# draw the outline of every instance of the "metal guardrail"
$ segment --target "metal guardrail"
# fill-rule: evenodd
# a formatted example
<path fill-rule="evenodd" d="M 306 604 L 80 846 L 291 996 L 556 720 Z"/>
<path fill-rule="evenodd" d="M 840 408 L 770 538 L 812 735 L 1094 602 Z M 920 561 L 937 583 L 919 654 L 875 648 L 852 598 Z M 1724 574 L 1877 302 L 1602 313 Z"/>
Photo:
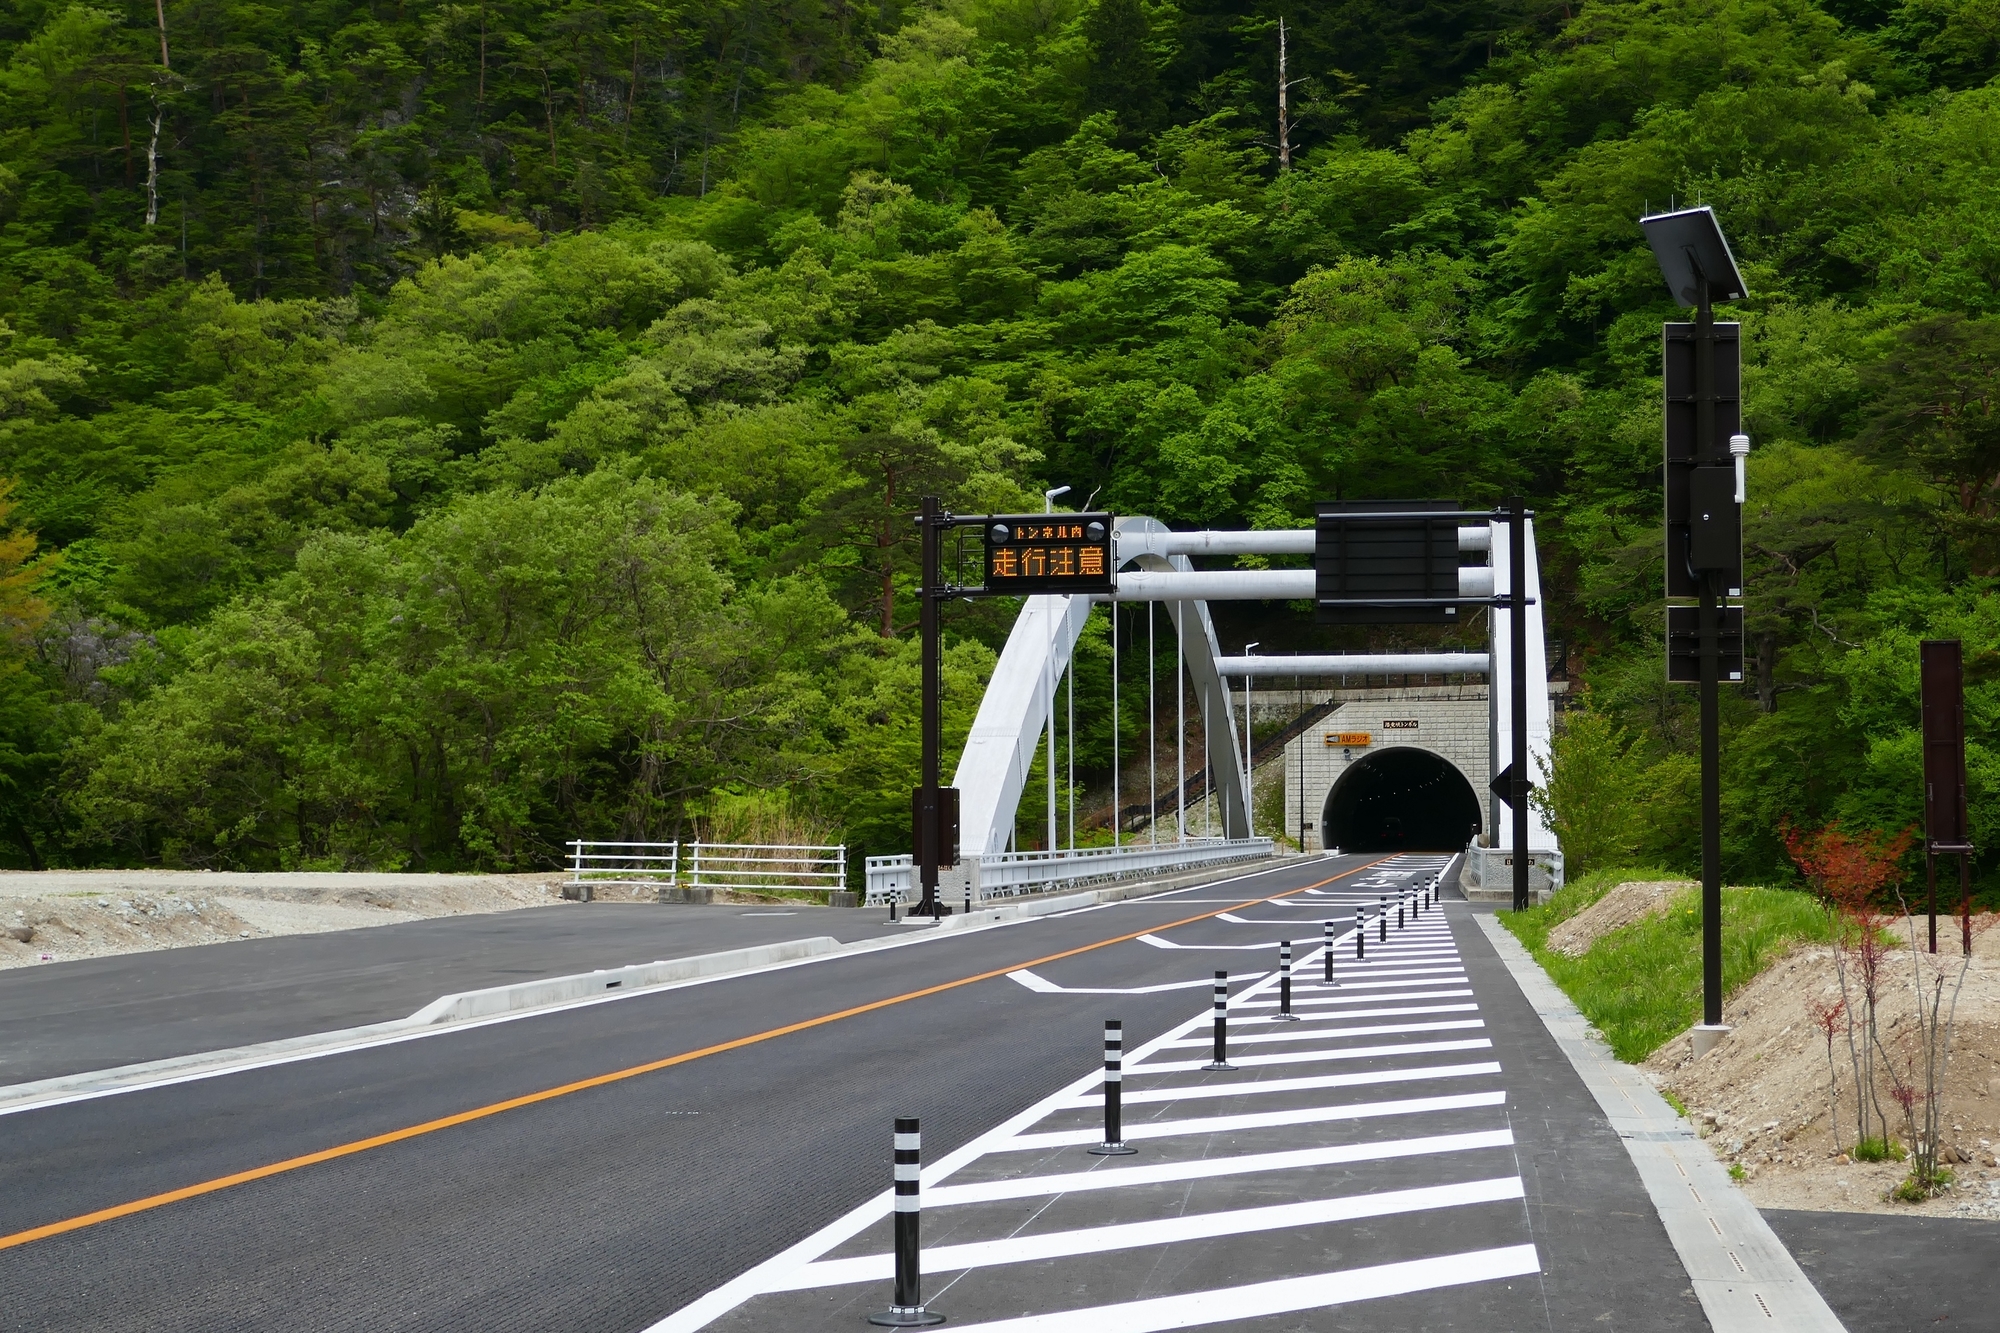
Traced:
<path fill-rule="evenodd" d="M 1274 854 L 1273 839 L 1192 839 L 1181 842 L 1134 846 L 1082 848 L 1071 851 L 1036 851 L 972 855 L 956 868 L 941 872 L 939 894 L 947 906 L 961 901 L 969 884 L 973 901 L 982 902 L 1012 897 L 1054 886 L 1078 885 L 1165 870 L 1261 858 Z M 866 857 L 867 906 L 885 906 L 892 900 L 906 904 L 917 899 L 911 855 Z"/>
<path fill-rule="evenodd" d="M 660 889 L 808 889 L 838 891 L 846 888 L 847 850 L 844 845 L 766 845 L 758 844 L 601 842 L 571 841 L 572 885 L 642 884 Z"/>
<path fill-rule="evenodd" d="M 570 884 L 638 884 L 670 886 L 677 882 L 679 863 L 679 843 L 621 842 L 591 842 L 569 841 L 573 865 Z"/>
<path fill-rule="evenodd" d="M 690 878 L 685 887 L 701 889 L 779 888 L 841 890 L 846 888 L 847 850 L 844 845 L 792 845 L 721 844 L 696 842 L 690 845 Z"/>

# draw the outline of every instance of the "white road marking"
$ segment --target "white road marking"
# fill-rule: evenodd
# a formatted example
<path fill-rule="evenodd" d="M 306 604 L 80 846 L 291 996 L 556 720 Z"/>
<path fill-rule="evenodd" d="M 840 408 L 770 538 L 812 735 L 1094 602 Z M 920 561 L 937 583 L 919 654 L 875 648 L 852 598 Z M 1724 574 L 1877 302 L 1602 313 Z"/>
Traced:
<path fill-rule="evenodd" d="M 1126 1141 L 1339 1121 L 1504 1105 L 1506 1098 L 1503 1090 L 1477 1093 L 1370 1103 L 1355 1103 L 1169 1121 L 1126 1123 L 1122 1129 Z M 1103 1140 L 1101 1129 L 1024 1133 L 998 1146 L 994 1151 L 1022 1151 L 1095 1144 Z"/>
<path fill-rule="evenodd" d="M 1368 1025 L 1352 1028 L 1315 1028 L 1295 1030 L 1244 1032 L 1235 1031 L 1228 1034 L 1231 1047 L 1247 1044 L 1282 1042 L 1317 1041 L 1340 1037 L 1393 1035 L 1423 1032 L 1484 1029 L 1484 1020 L 1470 1019 L 1401 1024 Z M 1168 1043 L 1170 1047 L 1200 1047 L 1208 1044 L 1211 1039 L 1187 1038 Z"/>
<path fill-rule="evenodd" d="M 1380 1056 L 1491 1048 L 1491 1039 L 1480 1039 L 1412 1043 L 1366 1047 L 1343 1048 L 1321 1051 L 1232 1056 L 1230 1063 L 1240 1068 L 1317 1061 L 1368 1058 Z M 1197 1071 L 1209 1062 L 1203 1060 L 1146 1062 L 1128 1061 L 1125 1066 L 1125 1076 Z"/>
<path fill-rule="evenodd" d="M 1250 1319 L 1540 1272 L 1540 1261 L 1534 1244 L 1506 1247 L 1082 1309 L 955 1326 L 962 1333 L 1155 1333 L 1219 1323 L 1239 1323 Z"/>
<path fill-rule="evenodd" d="M 1408 1189 L 1290 1204 L 1180 1216 L 1151 1221 L 1013 1237 L 1004 1240 L 932 1247 L 922 1251 L 921 1271 L 927 1275 L 1270 1230 L 1293 1228 L 1524 1198 L 1521 1178 L 1505 1177 L 1459 1184 Z M 885 1253 L 809 1263 L 769 1290 L 784 1291 L 893 1279 L 893 1254 Z"/>
<path fill-rule="evenodd" d="M 1502 1067 L 1496 1062 L 1473 1063 L 1266 1080 L 1244 1083 L 1217 1083 L 1149 1089 L 1125 1089 L 1122 1100 L 1127 1105 L 1274 1093 L 1286 1093 L 1500 1073 Z M 1093 1107 L 1101 1103 L 1101 1092 L 1094 1091 L 1062 1104 L 1061 1109 Z"/>
<path fill-rule="evenodd" d="M 1471 989 L 1427 991 L 1399 994 L 1338 995 L 1320 986 L 1301 988 L 1295 980 L 1294 1008 L 1379 1003 L 1396 1000 L 1445 998 L 1475 995 Z M 1276 1008 L 1279 1001 L 1273 999 L 1243 999 L 1239 997 L 1232 1001 L 1231 1009 Z M 1301 997 L 1299 992 L 1302 988 L 1318 992 L 1317 996 Z M 1336 990 L 1348 990 L 1352 988 L 1341 987 Z"/>
<path fill-rule="evenodd" d="M 1511 1128 L 1381 1142 L 1347 1144 L 1113 1169 L 1109 1168 L 927 1188 L 922 1197 L 926 1209 L 1221 1177 L 1258 1172 L 1296 1170 L 1326 1165 L 1442 1155 L 1448 1153 L 1512 1146 Z"/>
<path fill-rule="evenodd" d="M 1009 978 L 1031 990 L 1042 993 L 1139 995 L 1213 986 L 1212 980 L 1207 978 L 1142 987 L 1124 988 L 1084 988 L 1063 986 L 1049 981 L 1028 969 L 1022 969 L 1006 974 Z M 1230 979 L 1234 982 L 1255 980 L 1271 974 L 1265 972 L 1239 974 Z"/>

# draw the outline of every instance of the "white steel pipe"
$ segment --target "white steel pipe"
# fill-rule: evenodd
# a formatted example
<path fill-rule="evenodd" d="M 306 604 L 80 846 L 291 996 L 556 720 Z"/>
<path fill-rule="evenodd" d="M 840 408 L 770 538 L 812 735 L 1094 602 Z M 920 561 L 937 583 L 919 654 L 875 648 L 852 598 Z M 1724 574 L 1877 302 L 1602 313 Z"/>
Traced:
<path fill-rule="evenodd" d="M 1316 593 L 1316 576 L 1313 570 L 1224 570 L 1183 572 L 1182 571 L 1121 570 L 1116 578 L 1116 589 L 1109 599 L 1117 602 L 1259 600 L 1314 600 Z M 1467 598 L 1493 597 L 1493 570 L 1484 566 L 1460 566 L 1458 573 L 1458 593 Z"/>
<path fill-rule="evenodd" d="M 1229 570 L 1184 572 L 1182 571 L 1120 570 L 1111 600 L 1122 602 L 1260 600 L 1312 600 L 1315 595 L 1315 573 L 1311 570 Z"/>
<path fill-rule="evenodd" d="M 1314 528 L 1284 530 L 1204 531 L 1152 533 L 1120 531 L 1119 538 L 1120 558 L 1125 559 L 1146 552 L 1162 555 L 1313 555 L 1318 537 Z M 1487 551 L 1490 546 L 1490 530 L 1488 525 L 1458 527 L 1458 548 L 1462 551 Z"/>
<path fill-rule="evenodd" d="M 1485 674 L 1491 666 L 1489 653 L 1413 653 L 1391 654 L 1300 655 L 1296 656 L 1264 655 L 1218 658 L 1217 669 L 1225 676 L 1260 677 L 1312 677 L 1423 674 Z"/>

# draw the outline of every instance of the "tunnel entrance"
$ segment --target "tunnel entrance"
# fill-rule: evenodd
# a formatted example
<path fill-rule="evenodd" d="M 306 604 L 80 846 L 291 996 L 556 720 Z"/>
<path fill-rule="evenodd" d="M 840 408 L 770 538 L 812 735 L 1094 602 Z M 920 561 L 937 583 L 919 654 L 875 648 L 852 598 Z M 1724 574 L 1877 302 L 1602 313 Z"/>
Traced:
<path fill-rule="evenodd" d="M 1327 798 L 1322 825 L 1323 845 L 1349 851 L 1459 850 L 1477 833 L 1481 819 L 1477 796 L 1453 764 L 1431 752 L 1407 747 L 1375 751 L 1348 767 Z"/>

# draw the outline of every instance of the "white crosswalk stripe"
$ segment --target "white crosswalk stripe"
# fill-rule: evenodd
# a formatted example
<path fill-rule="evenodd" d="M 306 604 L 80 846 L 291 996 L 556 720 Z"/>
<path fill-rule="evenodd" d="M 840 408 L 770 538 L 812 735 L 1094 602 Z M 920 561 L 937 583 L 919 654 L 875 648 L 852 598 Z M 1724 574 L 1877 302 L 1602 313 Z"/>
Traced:
<path fill-rule="evenodd" d="M 1378 894 L 1400 894 L 1447 864 L 1444 858 L 1400 857 L 1313 903 L 1338 923 L 1333 986 L 1325 985 L 1317 921 L 1220 920 L 1218 929 L 1241 935 L 1289 924 L 1297 934 L 1291 1000 L 1300 1022 L 1279 1024 L 1277 975 L 1265 975 L 1228 999 L 1228 1069 L 1180 1055 L 1210 1045 L 1208 1009 L 1124 1056 L 1124 1142 L 1141 1145 L 1139 1157 L 1086 1157 L 1103 1135 L 1090 1116 L 1104 1095 L 1094 1078 L 1083 1078 L 924 1172 L 925 1221 L 950 1237 L 922 1251 L 927 1290 L 971 1301 L 977 1275 L 1029 1263 L 1043 1265 L 1026 1295 L 1012 1287 L 997 1308 L 1019 1317 L 953 1317 L 951 1327 L 984 1333 L 1138 1333 L 1215 1326 L 1535 1273 L 1541 1265 L 1530 1236 L 1498 1062 L 1472 1054 L 1493 1048 L 1486 1027 L 1448 925 L 1435 907 L 1396 926 L 1391 900 L 1387 944 L 1379 941 Z M 786 1294 L 891 1280 L 886 1198 L 760 1269 L 733 1301 L 760 1302 Z M 1121 1251 L 1194 1248 L 1260 1232 L 1297 1236 L 1364 1223 L 1363 1240 L 1267 1247 L 1239 1284 L 1157 1293 L 1177 1273 L 1214 1273 L 1216 1268 L 1162 1256 L 1140 1264 L 1155 1276 L 1122 1299 L 1069 1295 L 1108 1290 L 1102 1281 L 1069 1281 L 1061 1265 Z M 1275 943 L 1218 942 L 1215 928 L 1181 939 L 1141 936 L 1157 948 L 1275 952 Z M 1271 1266 L 1328 1254 L 1346 1255 L 1345 1268 L 1272 1273 Z M 648 1333 L 692 1333 L 714 1317 L 691 1308 Z M 1353 958 L 1350 902 L 1370 915 L 1366 958 Z M 1415 1229 L 1385 1221 L 1407 1213 L 1427 1215 Z M 871 1226 L 866 1253 L 841 1247 Z M 1452 1217 L 1476 1218 L 1453 1246 Z M 1312 1064 L 1352 1066 L 1313 1074 Z"/>

